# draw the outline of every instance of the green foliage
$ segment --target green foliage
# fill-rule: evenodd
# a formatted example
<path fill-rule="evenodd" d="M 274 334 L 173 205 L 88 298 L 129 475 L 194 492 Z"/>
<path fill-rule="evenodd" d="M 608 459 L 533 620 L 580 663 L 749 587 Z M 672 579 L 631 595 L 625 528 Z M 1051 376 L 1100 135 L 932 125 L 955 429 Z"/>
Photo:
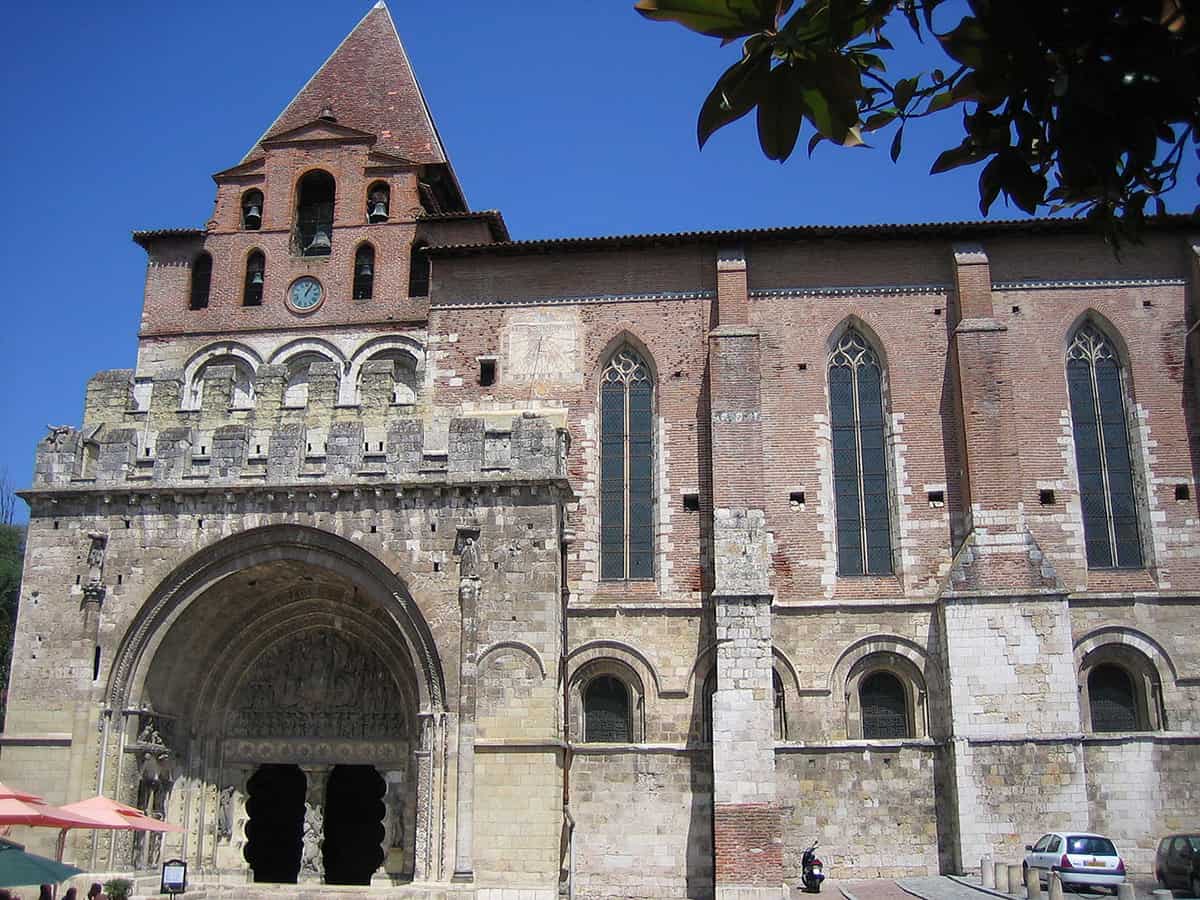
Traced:
<path fill-rule="evenodd" d="M 742 57 L 722 75 L 700 109 L 697 131 L 701 148 L 715 131 L 756 109 L 760 149 L 769 159 L 787 160 L 804 128 L 810 129 L 809 154 L 823 141 L 844 146 L 864 146 L 864 136 L 891 128 L 890 156 L 899 158 L 907 123 L 961 107 L 964 135 L 961 143 L 944 151 L 931 166 L 934 174 L 965 165 L 980 165 L 980 210 L 985 216 L 1000 194 L 1025 212 L 1068 210 L 1094 219 L 1114 245 L 1140 234 L 1149 200 L 1159 214 L 1165 212 L 1164 195 L 1175 187 L 1184 151 L 1200 147 L 1200 0 L 1065 0 L 1048 6 L 1041 0 L 967 0 L 968 14 L 946 33 L 934 32 L 934 12 L 950 0 L 808 0 L 791 12 L 792 0 L 638 0 L 634 7 L 648 19 L 674 22 L 727 43 L 743 38 Z M 898 27 L 911 29 L 921 40 L 932 36 L 945 55 L 944 67 L 894 76 L 884 62 L 893 45 L 886 36 Z"/>
<path fill-rule="evenodd" d="M 123 878 L 114 878 L 104 883 L 104 891 L 110 900 L 127 900 L 131 897 L 134 885 L 131 880 Z"/>
<path fill-rule="evenodd" d="M 25 528 L 9 525 L 0 525 L 0 725 L 3 724 L 4 705 L 7 698 L 7 689 L 14 629 L 18 607 L 25 537 Z"/>

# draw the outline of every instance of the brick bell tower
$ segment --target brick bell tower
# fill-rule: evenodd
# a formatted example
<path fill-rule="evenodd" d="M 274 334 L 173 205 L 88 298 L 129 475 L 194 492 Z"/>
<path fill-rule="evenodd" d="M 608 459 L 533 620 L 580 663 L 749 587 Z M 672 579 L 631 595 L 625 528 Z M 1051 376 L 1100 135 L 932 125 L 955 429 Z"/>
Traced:
<path fill-rule="evenodd" d="M 422 247 L 439 242 L 435 232 L 450 225 L 456 240 L 488 241 L 503 234 L 497 217 L 488 225 L 466 213 L 464 198 L 386 6 L 380 1 L 364 17 L 237 164 L 213 175 L 217 187 L 214 211 L 204 230 L 178 229 L 135 233 L 151 257 L 141 335 L 168 338 L 183 334 L 330 327 L 423 325 L 427 318 L 429 271 Z M 179 296 L 188 295 L 187 309 L 181 316 Z"/>

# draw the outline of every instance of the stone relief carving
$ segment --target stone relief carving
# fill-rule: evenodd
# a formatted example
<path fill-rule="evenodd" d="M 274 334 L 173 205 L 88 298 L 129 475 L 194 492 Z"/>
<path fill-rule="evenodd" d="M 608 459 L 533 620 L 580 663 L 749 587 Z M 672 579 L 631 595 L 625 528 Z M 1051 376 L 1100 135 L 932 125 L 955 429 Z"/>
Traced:
<path fill-rule="evenodd" d="M 479 578 L 480 556 L 477 541 L 474 535 L 469 534 L 464 538 L 460 561 L 460 578 Z"/>
<path fill-rule="evenodd" d="M 48 434 L 45 439 L 46 443 L 55 449 L 61 449 L 65 443 L 67 438 L 74 430 L 71 426 L 61 425 L 47 425 Z"/>
<path fill-rule="evenodd" d="M 229 736 L 242 738 L 285 737 L 372 739 L 404 737 L 407 732 L 407 718 L 400 705 L 400 690 L 376 653 L 330 630 L 302 632 L 273 646 L 254 663 L 234 698 L 228 729 Z"/>
<path fill-rule="evenodd" d="M 323 876 L 323 856 L 322 852 L 323 836 L 323 814 L 319 805 L 306 801 L 302 840 L 301 873 L 310 875 Z"/>

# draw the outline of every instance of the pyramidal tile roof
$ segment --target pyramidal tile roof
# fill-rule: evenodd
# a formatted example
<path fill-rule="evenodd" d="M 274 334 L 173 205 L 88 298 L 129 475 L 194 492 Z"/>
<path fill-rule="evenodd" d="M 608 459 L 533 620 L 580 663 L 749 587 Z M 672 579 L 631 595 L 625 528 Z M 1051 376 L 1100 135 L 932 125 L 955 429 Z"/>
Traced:
<path fill-rule="evenodd" d="M 332 110 L 338 124 L 370 133 L 378 137 L 374 148 L 423 164 L 448 163 L 443 146 L 388 9 L 383 0 L 379 0 L 334 51 L 243 158 L 244 162 L 262 153 L 263 141 L 312 122 L 320 117 L 327 108 Z"/>

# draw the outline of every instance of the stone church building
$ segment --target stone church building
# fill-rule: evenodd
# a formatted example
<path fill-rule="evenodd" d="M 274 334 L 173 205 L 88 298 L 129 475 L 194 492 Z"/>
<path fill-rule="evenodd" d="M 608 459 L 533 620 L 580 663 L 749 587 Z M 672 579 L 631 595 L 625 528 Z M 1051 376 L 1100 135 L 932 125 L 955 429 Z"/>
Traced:
<path fill-rule="evenodd" d="M 1168 219 L 1118 259 L 1081 223 L 1058 220 L 775 229 L 513 241 L 499 212 L 469 210 L 385 5 L 374 6 L 242 159 L 216 173 L 215 209 L 205 227 L 134 232 L 148 259 L 136 365 L 92 378 L 80 425 L 55 427 L 39 442 L 6 730 L 0 740 L 0 779 L 63 803 L 102 792 L 182 827 L 160 838 L 71 831 L 65 858 L 98 872 L 146 868 L 179 856 L 211 897 L 295 896 L 295 885 L 364 885 L 371 896 L 777 898 L 798 884 L 801 850 L 817 838 L 832 875 L 846 878 L 968 871 L 987 853 L 1011 860 L 1047 829 L 1093 829 L 1113 836 L 1131 869 L 1148 876 L 1159 835 L 1200 825 L 1200 511 L 1200 227 Z"/>

